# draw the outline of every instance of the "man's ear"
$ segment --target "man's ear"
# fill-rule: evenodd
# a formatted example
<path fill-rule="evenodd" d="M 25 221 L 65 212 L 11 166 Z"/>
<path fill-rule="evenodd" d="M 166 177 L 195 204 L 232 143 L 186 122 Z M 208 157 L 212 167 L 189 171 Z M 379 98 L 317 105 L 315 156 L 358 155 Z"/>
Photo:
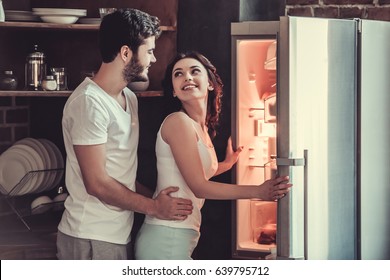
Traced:
<path fill-rule="evenodd" d="M 132 56 L 132 52 L 130 48 L 129 47 L 124 45 L 124 46 L 121 47 L 120 52 L 120 53 L 122 60 L 126 62 L 130 60 Z"/>

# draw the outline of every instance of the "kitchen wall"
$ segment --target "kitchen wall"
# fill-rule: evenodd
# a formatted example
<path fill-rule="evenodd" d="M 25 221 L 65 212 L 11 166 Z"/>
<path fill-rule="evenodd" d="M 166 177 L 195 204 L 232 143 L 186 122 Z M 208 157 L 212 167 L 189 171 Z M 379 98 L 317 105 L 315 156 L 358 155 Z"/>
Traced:
<path fill-rule="evenodd" d="M 29 105 L 25 101 L 12 97 L 0 97 L 0 154 L 13 144 L 17 139 L 21 139 L 29 135 L 30 120 L 30 116 Z"/>
<path fill-rule="evenodd" d="M 390 0 L 286 0 L 286 14 L 296 16 L 320 17 L 333 18 L 357 18 L 390 21 Z"/>

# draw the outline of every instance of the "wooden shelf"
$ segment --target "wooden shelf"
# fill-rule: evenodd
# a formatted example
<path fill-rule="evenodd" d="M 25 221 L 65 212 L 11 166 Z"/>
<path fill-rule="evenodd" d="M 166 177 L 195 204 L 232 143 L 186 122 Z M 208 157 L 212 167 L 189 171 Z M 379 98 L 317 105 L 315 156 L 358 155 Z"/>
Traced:
<path fill-rule="evenodd" d="M 0 97 L 68 97 L 71 95 L 72 91 L 22 91 L 18 90 L 20 91 L 0 91 Z M 139 97 L 159 97 L 163 96 L 163 92 L 161 91 L 145 91 L 141 92 L 135 92 L 135 94 Z"/>
<path fill-rule="evenodd" d="M 0 24 L 0 28 L 5 28 L 3 27 L 12 28 L 35 29 L 51 29 L 72 30 L 98 30 L 99 28 L 99 24 L 59 24 L 39 22 L 1 22 Z M 160 26 L 161 30 L 164 31 L 176 31 L 176 27 L 174 26 Z"/>
<path fill-rule="evenodd" d="M 139 97 L 162 97 L 163 95 L 163 91 L 145 91 L 143 92 L 135 92 L 135 94 Z"/>
<path fill-rule="evenodd" d="M 71 93 L 73 91 L 26 91 L 18 90 L 16 91 L 0 91 L 0 97 L 8 96 L 23 97 L 68 97 Z"/>

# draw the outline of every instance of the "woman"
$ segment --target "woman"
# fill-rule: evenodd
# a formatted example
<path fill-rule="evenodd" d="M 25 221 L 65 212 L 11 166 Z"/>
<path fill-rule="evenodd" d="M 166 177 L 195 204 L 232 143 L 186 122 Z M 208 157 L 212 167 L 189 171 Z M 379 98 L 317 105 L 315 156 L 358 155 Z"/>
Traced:
<path fill-rule="evenodd" d="M 165 186 L 177 186 L 181 189 L 174 195 L 193 200 L 193 213 L 185 221 L 174 221 L 162 220 L 147 216 L 138 234 L 135 247 L 136 259 L 191 259 L 191 255 L 197 244 L 200 235 L 201 209 L 205 199 L 242 199 L 255 198 L 273 201 L 284 197 L 292 185 L 288 183 L 288 177 L 282 177 L 266 181 L 259 186 L 243 186 L 209 181 L 210 178 L 228 170 L 237 160 L 240 149 L 234 153 L 229 140 L 227 151 L 227 156 L 224 162 L 218 163 L 216 155 L 211 139 L 214 135 L 221 108 L 222 82 L 213 65 L 203 56 L 195 51 L 184 54 L 179 54 L 167 68 L 164 81 L 165 95 L 172 95 L 180 106 L 179 110 L 167 116 L 163 122 L 157 135 L 156 149 L 158 176 L 156 194 Z"/>

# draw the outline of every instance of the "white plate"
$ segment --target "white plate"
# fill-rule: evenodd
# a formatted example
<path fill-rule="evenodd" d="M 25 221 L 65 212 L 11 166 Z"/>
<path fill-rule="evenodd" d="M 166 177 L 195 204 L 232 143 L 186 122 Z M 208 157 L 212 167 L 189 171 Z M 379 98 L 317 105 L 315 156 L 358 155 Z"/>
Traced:
<path fill-rule="evenodd" d="M 45 148 L 48 153 L 50 158 L 50 162 L 49 169 L 56 169 L 58 164 L 57 163 L 57 158 L 56 154 L 50 145 L 47 142 L 49 141 L 46 139 L 37 139 Z M 55 174 L 59 171 L 52 171 L 48 172 L 48 180 L 46 188 L 48 190 L 52 189 L 54 187 L 53 184 L 56 179 L 57 175 Z"/>
<path fill-rule="evenodd" d="M 39 139 L 46 147 L 50 147 L 55 156 L 56 160 L 56 165 L 52 167 L 54 168 L 52 169 L 63 169 L 64 167 L 64 159 L 63 159 L 61 151 L 58 148 L 54 143 L 47 139 Z M 62 178 L 64 171 L 62 170 L 54 173 L 55 177 L 53 184 L 48 188 L 51 189 L 57 186 L 60 182 Z"/>
<path fill-rule="evenodd" d="M 54 8 L 32 8 L 33 14 L 41 16 L 44 15 L 68 15 L 81 17 L 87 15 L 87 10 L 83 9 L 72 9 Z"/>
<path fill-rule="evenodd" d="M 15 15 L 32 15 L 32 11 L 16 10 L 4 10 L 5 14 L 8 15 L 6 14 L 12 15 L 10 14 Z"/>
<path fill-rule="evenodd" d="M 43 170 L 44 168 L 44 164 L 42 159 L 38 153 L 31 147 L 27 145 L 23 144 L 15 144 L 8 150 L 19 150 L 26 158 L 30 163 L 33 169 L 29 171 Z M 38 172 L 36 173 L 32 173 L 32 178 L 28 181 L 32 181 L 36 183 L 30 184 L 26 183 L 26 185 L 18 192 L 18 196 L 19 195 L 35 192 L 35 190 L 41 187 L 44 178 L 44 174 L 42 172 Z"/>
<path fill-rule="evenodd" d="M 40 22 L 41 20 L 39 16 L 29 15 L 5 15 L 5 21 L 13 21 L 30 22 Z"/>
<path fill-rule="evenodd" d="M 16 142 L 15 144 L 24 144 L 29 146 L 33 148 L 39 154 L 43 161 L 44 165 L 44 169 L 50 169 L 51 165 L 51 160 L 48 152 L 44 145 L 39 141 L 37 139 L 31 138 L 25 138 Z M 43 177 L 43 180 L 41 185 L 39 188 L 35 189 L 35 192 L 41 192 L 45 190 L 48 186 L 48 185 L 50 178 L 50 173 L 48 172 L 44 172 L 42 173 Z"/>
<path fill-rule="evenodd" d="M 29 192 L 34 190 L 38 183 L 38 178 L 35 173 L 31 173 L 27 176 L 31 176 L 26 178 L 20 182 L 21 184 L 16 190 L 14 194 L 15 195 L 23 195 L 29 193 Z M 38 167 L 36 163 L 33 159 L 30 153 L 25 150 L 25 149 L 19 147 L 15 147 L 13 146 L 9 149 L 12 153 L 20 155 L 25 158 L 28 162 L 29 164 L 29 168 L 25 171 L 28 171 L 23 175 L 27 175 L 28 172 L 33 171 L 38 169 Z"/>
<path fill-rule="evenodd" d="M 14 188 L 27 173 L 32 170 L 32 166 L 22 153 L 13 150 L 7 149 L 0 157 L 0 183 L 4 190 L 0 189 L 3 194 L 17 195 L 19 194 L 15 192 Z M 33 181 L 29 180 L 31 181 L 27 184 L 33 184 Z"/>
<path fill-rule="evenodd" d="M 5 10 L 5 20 L 8 21 L 40 21 L 40 19 L 38 16 L 34 15 L 33 15 L 31 11 L 27 11 L 9 10 Z"/>
<path fill-rule="evenodd" d="M 78 16 L 64 15 L 41 15 L 40 18 L 41 18 L 43 22 L 49 23 L 66 24 L 72 24 L 78 21 Z"/>

